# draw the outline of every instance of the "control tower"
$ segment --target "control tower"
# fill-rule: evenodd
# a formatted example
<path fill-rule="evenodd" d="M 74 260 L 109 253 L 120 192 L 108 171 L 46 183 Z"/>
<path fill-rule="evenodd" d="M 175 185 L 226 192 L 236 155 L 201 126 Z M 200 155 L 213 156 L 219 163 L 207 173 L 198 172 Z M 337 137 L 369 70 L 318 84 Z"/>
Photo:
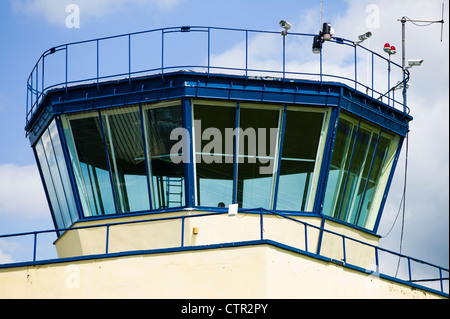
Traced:
<path fill-rule="evenodd" d="M 412 118 L 394 83 L 406 83 L 406 71 L 381 50 L 377 52 L 366 49 L 361 43 L 334 36 L 326 23 L 320 35 L 289 32 L 285 24 L 284 32 L 189 26 L 159 29 L 61 45 L 42 53 L 28 80 L 26 131 L 36 158 L 55 227 L 57 259 L 32 261 L 28 264 L 3 265 L 19 272 L 26 269 L 34 279 L 34 286 L 17 290 L 32 298 L 43 285 L 54 287 L 38 293 L 51 297 L 241 298 L 346 298 L 448 297 L 448 289 L 442 283 L 449 270 L 427 263 L 439 279 L 436 287 L 425 287 L 415 280 L 411 265 L 425 262 L 379 248 L 377 231 L 400 152 Z M 279 46 L 279 60 L 269 68 L 251 60 L 254 39 Z M 345 51 L 352 57 L 346 73 L 332 74 L 333 50 Z M 392 258 L 407 261 L 403 278 L 392 274 L 383 262 Z M 226 61 L 226 42 L 237 38 L 239 58 Z M 66 283 L 68 264 L 76 270 L 76 289 L 71 289 Z M 19 288 L 21 280 L 10 278 Z"/>

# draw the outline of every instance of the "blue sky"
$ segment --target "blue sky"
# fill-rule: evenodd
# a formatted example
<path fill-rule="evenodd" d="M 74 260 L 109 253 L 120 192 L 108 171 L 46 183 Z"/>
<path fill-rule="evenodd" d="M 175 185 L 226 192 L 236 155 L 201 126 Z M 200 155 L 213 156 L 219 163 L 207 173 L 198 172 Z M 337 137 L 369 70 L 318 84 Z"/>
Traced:
<path fill-rule="evenodd" d="M 296 32 L 315 33 L 319 30 L 320 1 L 287 0 L 283 1 L 263 0 L 89 0 L 5 0 L 0 2 L 0 111 L 0 234 L 53 228 L 31 148 L 24 132 L 26 95 L 26 81 L 33 66 L 43 51 L 60 44 L 99 37 L 170 26 L 197 25 L 272 30 L 279 30 L 278 22 L 282 19 L 289 21 Z M 444 24 L 444 40 L 440 43 L 440 25 L 421 27 L 407 23 L 407 58 L 424 58 L 422 67 L 412 69 L 411 85 L 408 95 L 409 105 L 413 118 L 409 144 L 407 197 L 402 252 L 447 267 L 449 263 L 449 215 L 448 108 L 448 57 L 448 23 Z M 349 39 L 356 39 L 357 35 L 370 30 L 374 34 L 367 46 L 382 54 L 382 46 L 386 41 L 396 45 L 398 53 L 394 58 L 400 64 L 401 24 L 396 20 L 405 15 L 413 19 L 441 19 L 441 1 L 389 0 L 362 1 L 358 0 L 337 1 L 323 0 L 323 21 L 331 21 L 337 35 Z M 385 235 L 393 225 L 401 199 L 405 154 L 403 150 L 379 231 L 380 235 Z M 398 251 L 400 238 L 401 220 L 400 215 L 388 237 L 381 239 L 382 246 Z M 66 6 L 72 3 L 80 7 L 80 28 L 66 28 Z M 0 258 L 11 258 L 11 247 L 0 246 Z M 448 21 L 448 9 L 443 20 Z"/>

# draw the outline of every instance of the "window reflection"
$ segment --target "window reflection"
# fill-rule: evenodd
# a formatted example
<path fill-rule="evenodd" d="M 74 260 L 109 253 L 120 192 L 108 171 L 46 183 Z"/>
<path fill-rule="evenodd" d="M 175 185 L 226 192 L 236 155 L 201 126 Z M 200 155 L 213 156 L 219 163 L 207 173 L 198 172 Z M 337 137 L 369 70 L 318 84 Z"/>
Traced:
<path fill-rule="evenodd" d="M 66 164 L 64 157 L 60 139 L 55 121 L 52 121 L 47 129 L 43 134 L 41 138 L 35 146 L 36 154 L 40 168 L 55 221 L 58 228 L 66 228 L 72 225 L 78 218 L 78 214 L 73 192 Z"/>
<path fill-rule="evenodd" d="M 378 210 L 392 164 L 394 154 L 396 150 L 395 143 L 393 143 L 394 137 L 375 128 L 369 126 L 363 122 L 357 122 L 345 117 L 341 117 L 338 124 L 323 208 L 324 214 L 365 228 L 372 229 L 374 225 Z"/>
<path fill-rule="evenodd" d="M 237 201 L 240 206 L 244 208 L 255 207 L 264 207 L 270 209 L 272 205 L 273 189 L 273 175 L 275 167 L 275 152 L 278 147 L 278 140 L 279 124 L 282 114 L 282 110 L 245 108 L 241 108 L 239 116 L 239 127 L 242 129 L 239 132 L 239 140 L 237 194 Z"/>
<path fill-rule="evenodd" d="M 233 202 L 234 160 L 234 133 L 231 137 L 230 130 L 234 131 L 236 111 L 235 107 L 194 104 L 194 117 L 196 168 L 197 198 L 197 205 L 215 207 L 221 205 L 227 206 Z"/>
<path fill-rule="evenodd" d="M 314 172 L 316 168 L 316 159 L 323 125 L 324 113 L 318 112 L 290 111 L 286 112 L 285 128 L 282 153 L 280 168 L 276 209 L 281 210 L 304 211 L 309 210 L 311 206 L 307 204 L 314 201 L 311 192 Z"/>
<path fill-rule="evenodd" d="M 117 206 L 120 213 L 141 211 L 150 209 L 149 197 L 142 132 L 139 107 L 127 107 L 106 112 L 102 112 L 102 118 L 105 131 L 106 144 L 108 148 L 109 162 L 111 168 Z"/>
<path fill-rule="evenodd" d="M 184 176 L 184 166 L 183 162 L 175 163 L 171 160 L 170 153 L 172 148 L 178 140 L 171 140 L 170 137 L 172 130 L 182 127 L 182 109 L 180 104 L 175 105 L 156 108 L 156 107 L 149 108 L 145 105 L 144 110 L 148 164 L 150 173 L 152 202 L 155 209 L 185 206 L 185 200 L 184 189 L 185 185 Z"/>
<path fill-rule="evenodd" d="M 105 147 L 102 134 L 102 129 L 98 113 L 95 112 L 71 117 L 67 124 L 66 137 L 71 155 L 77 184 L 81 199 L 85 216 L 95 216 L 116 213 L 113 193 L 109 171 L 108 160 L 106 156 Z"/>

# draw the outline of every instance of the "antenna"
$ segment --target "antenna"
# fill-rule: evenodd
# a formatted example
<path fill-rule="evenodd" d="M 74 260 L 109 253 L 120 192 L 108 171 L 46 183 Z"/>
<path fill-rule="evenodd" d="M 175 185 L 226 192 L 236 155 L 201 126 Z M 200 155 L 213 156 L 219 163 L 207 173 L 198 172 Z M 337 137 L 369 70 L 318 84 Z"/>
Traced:
<path fill-rule="evenodd" d="M 323 0 L 320 0 L 320 24 L 318 25 L 322 26 L 322 22 L 323 8 Z"/>
<path fill-rule="evenodd" d="M 415 25 L 421 27 L 428 26 L 435 23 L 441 23 L 441 37 L 440 41 L 442 42 L 443 36 L 443 26 L 444 22 L 443 18 L 444 14 L 444 3 L 442 3 L 442 16 L 441 20 L 421 20 L 409 19 L 411 18 L 405 16 L 398 20 L 402 23 L 402 67 L 404 71 L 404 78 L 403 82 L 407 83 L 407 79 L 408 78 L 409 80 L 409 73 L 406 67 L 405 62 L 406 62 L 405 45 L 405 26 L 406 22 L 410 22 Z M 404 107 L 406 107 L 406 85 L 403 85 L 403 93 Z M 408 72 L 408 76 L 407 78 L 406 77 L 406 73 Z"/>

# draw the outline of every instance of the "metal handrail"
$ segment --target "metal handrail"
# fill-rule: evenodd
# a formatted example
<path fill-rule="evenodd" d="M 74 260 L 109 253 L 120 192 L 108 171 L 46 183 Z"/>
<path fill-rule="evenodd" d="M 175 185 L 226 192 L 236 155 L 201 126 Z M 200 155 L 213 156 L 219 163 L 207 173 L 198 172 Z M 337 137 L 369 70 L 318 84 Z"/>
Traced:
<path fill-rule="evenodd" d="M 448 297 L 448 287 L 444 288 L 444 281 L 448 281 L 449 277 L 444 277 L 443 272 L 449 273 L 449 269 L 415 258 L 367 243 L 357 239 L 326 229 L 320 226 L 316 226 L 286 215 L 262 208 L 255 209 L 240 209 L 239 214 L 255 214 L 260 216 L 259 231 L 259 238 L 254 240 L 266 241 L 271 239 L 264 238 L 264 217 L 270 215 L 297 223 L 302 224 L 305 230 L 304 238 L 305 246 L 301 248 L 286 246 L 282 243 L 277 243 L 289 249 L 294 249 L 299 252 L 323 258 L 328 258 L 333 262 L 361 271 L 379 274 L 381 277 L 380 268 L 380 262 L 379 253 L 382 252 L 401 258 L 406 258 L 408 267 L 408 280 L 402 280 L 385 274 L 389 279 L 398 281 L 433 291 Z M 221 210 L 216 208 L 214 212 L 201 213 L 193 215 L 173 216 L 158 218 L 153 218 L 140 220 L 124 221 L 91 225 L 77 226 L 66 228 L 27 232 L 14 234 L 0 235 L 0 239 L 5 238 L 28 236 L 33 235 L 33 260 L 25 264 L 39 263 L 37 256 L 37 238 L 39 234 L 52 233 L 58 233 L 72 230 L 92 228 L 106 227 L 105 250 L 104 257 L 114 254 L 109 251 L 110 234 L 109 230 L 112 226 L 169 220 L 177 220 L 181 219 L 181 236 L 179 248 L 188 248 L 192 246 L 185 246 L 184 237 L 185 219 L 227 214 L 227 211 Z M 342 239 L 342 254 L 343 258 L 339 260 L 332 259 L 321 253 L 319 248 L 313 253 L 308 247 L 308 228 L 315 229 L 322 233 L 326 233 L 338 236 Z M 357 265 L 353 265 L 347 261 L 347 241 L 351 241 L 374 249 L 374 256 L 376 271 L 364 269 Z M 419 263 L 430 267 L 439 271 L 439 278 L 413 279 L 411 262 Z M 440 283 L 440 290 L 432 289 L 418 283 L 438 280 Z M 0 264 L 0 268 L 19 266 L 23 265 L 23 262 L 15 263 Z M 178 211 L 187 210 L 192 211 L 192 209 L 172 209 L 169 211 Z M 57 258 L 46 262 L 58 262 Z M 233 243 L 220 243 L 223 245 Z M 94 255 L 98 257 L 102 256 Z"/>
<path fill-rule="evenodd" d="M 280 34 L 280 32 L 259 30 L 200 26 L 175 27 L 161 28 L 69 43 L 57 46 L 45 51 L 35 64 L 27 80 L 26 119 L 27 125 L 48 91 L 56 87 L 63 87 L 67 90 L 70 85 L 89 82 L 94 82 L 99 86 L 102 80 L 120 77 L 128 78 L 131 86 L 132 76 L 140 74 L 160 74 L 163 79 L 168 70 L 194 68 L 203 70 L 209 75 L 211 70 L 234 71 L 240 71 L 247 79 L 250 73 L 268 73 L 277 75 L 284 80 L 289 76 L 316 76 L 321 82 L 326 78 L 348 81 L 353 84 L 356 91 L 360 87 L 365 89 L 367 94 L 376 99 L 386 97 L 388 106 L 403 108 L 404 114 L 409 112 L 407 106 L 396 100 L 390 93 L 393 88 L 390 84 L 391 72 L 392 67 L 401 72 L 403 81 L 403 69 L 400 65 L 381 55 L 352 41 L 342 38 L 332 38 L 317 57 L 320 70 L 316 73 L 297 71 L 286 71 L 286 37 L 297 39 L 306 38 L 310 40 L 317 35 L 311 34 L 290 32 L 282 38 L 282 54 L 281 69 L 277 70 L 249 68 L 249 34 Z M 207 52 L 198 52 L 206 55 L 205 63 L 198 65 L 166 65 L 168 53 L 175 53 L 171 51 L 166 53 L 168 49 L 165 44 L 165 35 L 172 33 L 189 33 L 198 32 L 206 34 Z M 245 54 L 245 67 L 239 66 L 212 65 L 211 60 L 211 53 L 212 31 L 238 32 L 245 35 Z M 136 36 L 151 33 L 160 33 L 161 37 L 159 63 L 158 67 L 136 70 L 132 69 L 132 41 Z M 100 75 L 100 56 L 99 49 L 104 40 L 127 39 L 128 53 L 128 71 L 116 74 Z M 352 48 L 354 73 L 353 77 L 347 77 L 337 74 L 329 74 L 323 71 L 324 65 L 322 52 L 329 45 L 342 45 Z M 68 66 L 70 61 L 69 51 L 73 46 L 95 44 L 96 52 L 95 70 L 97 75 L 76 79 L 70 79 Z M 363 83 L 358 77 L 358 72 L 361 68 L 358 63 L 358 50 L 366 51 L 370 56 L 370 62 L 371 76 L 370 83 Z M 46 65 L 59 52 L 65 53 L 64 60 L 65 67 L 61 74 L 61 68 L 54 72 L 60 75 L 64 75 L 64 81 L 53 81 L 49 78 L 57 74 L 50 74 Z M 375 59 L 387 64 L 387 89 L 375 88 L 374 75 L 374 67 Z M 154 42 L 149 44 L 155 46 Z"/>

